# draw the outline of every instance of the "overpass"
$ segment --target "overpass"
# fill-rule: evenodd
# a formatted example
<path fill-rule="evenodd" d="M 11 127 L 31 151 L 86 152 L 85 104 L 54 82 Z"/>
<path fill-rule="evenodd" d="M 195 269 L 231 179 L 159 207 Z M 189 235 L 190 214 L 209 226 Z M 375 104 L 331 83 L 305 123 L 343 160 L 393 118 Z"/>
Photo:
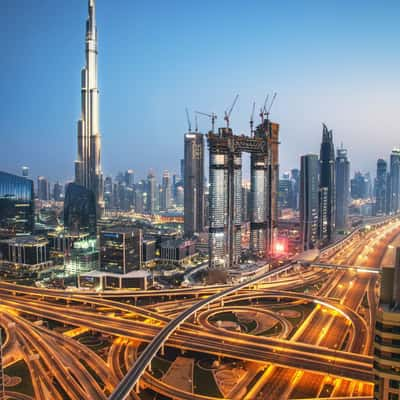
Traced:
<path fill-rule="evenodd" d="M 362 272 L 378 274 L 380 273 L 380 269 L 375 267 L 358 266 L 350 265 L 342 265 L 327 263 L 313 262 L 303 261 L 299 261 L 299 263 L 303 266 L 307 266 L 323 268 L 328 269 L 344 270 L 348 270 L 356 272 Z"/>
<path fill-rule="evenodd" d="M 176 318 L 168 323 L 153 339 L 140 355 L 137 359 L 135 363 L 115 389 L 108 400 L 121 400 L 126 399 L 129 394 L 134 388 L 143 374 L 150 365 L 153 359 L 169 338 L 180 326 L 183 323 L 198 312 L 202 308 L 229 295 L 247 287 L 256 284 L 265 279 L 279 274 L 285 272 L 293 267 L 296 263 L 292 262 L 276 269 L 268 272 L 260 276 L 235 286 L 229 288 L 200 301 L 185 311 Z"/>

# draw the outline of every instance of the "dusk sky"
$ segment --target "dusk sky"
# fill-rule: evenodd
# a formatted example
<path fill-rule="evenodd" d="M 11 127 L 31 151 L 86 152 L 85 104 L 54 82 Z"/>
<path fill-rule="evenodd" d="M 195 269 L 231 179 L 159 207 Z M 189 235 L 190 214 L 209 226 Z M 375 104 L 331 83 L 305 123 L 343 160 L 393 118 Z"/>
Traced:
<path fill-rule="evenodd" d="M 179 159 L 183 157 L 183 135 L 187 128 L 185 109 L 218 113 L 217 127 L 223 125 L 223 111 L 229 107 L 237 92 L 241 95 L 231 118 L 231 125 L 237 133 L 249 133 L 248 123 L 253 99 L 260 106 L 267 92 L 278 91 L 278 96 L 272 111 L 272 119 L 281 125 L 281 172 L 299 166 L 300 154 L 319 151 L 323 121 L 333 130 L 336 147 L 342 142 L 348 150 L 353 170 L 370 170 L 374 176 L 377 157 L 387 158 L 392 148 L 400 145 L 400 1 L 394 1 L 234 1 L 174 1 L 96 0 L 99 41 L 100 122 L 102 138 L 102 163 L 105 176 L 133 167 L 140 178 L 152 167 L 159 176 L 164 168 L 179 173 Z M 21 165 L 30 166 L 32 178 L 42 174 L 54 181 L 72 179 L 76 154 L 76 123 L 80 116 L 80 71 L 84 63 L 84 40 L 87 0 L 2 0 L 0 18 L 1 71 L 0 90 L 1 99 L 0 116 L 0 170 L 19 174 Z M 202 132 L 211 128 L 208 119 L 200 118 L 199 125 Z"/>

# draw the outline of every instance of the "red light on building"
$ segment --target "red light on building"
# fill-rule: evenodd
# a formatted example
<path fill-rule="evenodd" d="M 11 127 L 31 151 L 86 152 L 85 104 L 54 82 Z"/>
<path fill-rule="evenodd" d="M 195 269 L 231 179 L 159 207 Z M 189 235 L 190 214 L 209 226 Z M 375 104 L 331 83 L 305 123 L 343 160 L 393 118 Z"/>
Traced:
<path fill-rule="evenodd" d="M 274 254 L 279 256 L 284 254 L 287 253 L 288 244 L 286 238 L 280 238 L 275 241 L 274 248 Z"/>

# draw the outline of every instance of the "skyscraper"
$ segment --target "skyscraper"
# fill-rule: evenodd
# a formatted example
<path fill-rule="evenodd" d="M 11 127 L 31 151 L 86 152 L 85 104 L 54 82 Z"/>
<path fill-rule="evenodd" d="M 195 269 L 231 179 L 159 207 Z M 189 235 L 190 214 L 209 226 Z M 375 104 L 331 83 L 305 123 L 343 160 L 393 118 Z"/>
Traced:
<path fill-rule="evenodd" d="M 87 233 L 92 236 L 96 236 L 96 203 L 93 191 L 87 189 L 82 186 L 75 183 L 70 183 L 67 187 L 65 195 L 64 208 L 64 226 L 71 234 L 76 235 L 83 233 Z"/>
<path fill-rule="evenodd" d="M 184 232 L 186 237 L 191 237 L 196 233 L 202 232 L 204 228 L 204 143 L 203 134 L 199 133 L 192 133 L 190 132 L 184 135 L 184 165 L 183 169 L 185 176 L 183 177 L 184 183 Z"/>
<path fill-rule="evenodd" d="M 392 213 L 396 213 L 400 211 L 400 149 L 393 149 L 390 158 L 390 171 L 391 185 L 390 208 Z"/>
<path fill-rule="evenodd" d="M 33 181 L 25 178 L 0 171 L 0 235 L 10 236 L 25 234 L 32 234 L 34 230 L 34 200 Z"/>
<path fill-rule="evenodd" d="M 95 0 L 89 0 L 89 14 L 86 25 L 86 44 L 85 48 L 86 60 L 86 66 L 82 69 L 81 80 L 81 118 L 78 122 L 78 155 L 75 165 L 75 183 L 93 191 L 97 206 L 97 213 L 100 217 L 104 209 L 103 192 L 103 178 L 101 168 L 100 154 L 101 150 L 101 139 L 99 127 L 99 95 L 97 71 L 97 31 L 95 17 Z"/>
<path fill-rule="evenodd" d="M 41 176 L 39 176 L 37 180 L 37 195 L 38 199 L 46 201 L 50 199 L 50 185 L 48 181 L 45 177 Z"/>
<path fill-rule="evenodd" d="M 388 181 L 387 172 L 387 162 L 382 159 L 377 159 L 377 170 L 375 184 L 375 215 L 379 216 L 386 214 L 387 194 L 387 179 Z"/>
<path fill-rule="evenodd" d="M 317 246 L 318 238 L 318 207 L 319 191 L 318 180 L 319 166 L 318 157 L 315 153 L 301 156 L 300 188 L 300 222 L 302 238 L 302 248 L 306 250 L 314 248 Z"/>
<path fill-rule="evenodd" d="M 148 175 L 146 184 L 147 188 L 146 193 L 147 191 L 147 198 L 146 211 L 151 214 L 155 213 L 156 209 L 156 193 L 157 185 L 155 176 L 151 170 Z"/>
<path fill-rule="evenodd" d="M 22 175 L 23 177 L 27 178 L 29 175 L 29 167 L 25 166 L 24 165 L 21 169 Z"/>
<path fill-rule="evenodd" d="M 347 150 L 342 147 L 337 150 L 336 165 L 336 230 L 346 230 L 348 227 L 348 209 L 350 194 L 350 163 L 347 157 Z"/>
<path fill-rule="evenodd" d="M 398 399 L 400 395 L 400 354 L 399 350 L 400 332 L 400 247 L 396 251 L 394 268 L 390 265 L 383 266 L 381 272 L 380 299 L 376 314 L 375 330 L 373 335 L 374 339 L 373 369 L 375 385 L 373 398 L 379 400 L 391 400 Z"/>
<path fill-rule="evenodd" d="M 170 171 L 164 171 L 160 188 L 160 210 L 162 211 L 166 211 L 171 208 L 172 200 L 172 191 L 171 178 L 169 172 Z"/>
<path fill-rule="evenodd" d="M 327 126 L 323 123 L 322 141 L 320 151 L 320 186 L 319 224 L 319 239 L 322 244 L 327 244 L 334 238 L 335 228 L 335 213 L 336 209 L 335 202 L 336 198 L 335 191 L 335 156 L 333 140 L 332 130 L 328 130 Z"/>
<path fill-rule="evenodd" d="M 130 169 L 129 169 L 125 172 L 124 179 L 124 180 L 127 186 L 129 187 L 133 187 L 134 185 L 134 177 L 135 175 L 134 170 Z"/>

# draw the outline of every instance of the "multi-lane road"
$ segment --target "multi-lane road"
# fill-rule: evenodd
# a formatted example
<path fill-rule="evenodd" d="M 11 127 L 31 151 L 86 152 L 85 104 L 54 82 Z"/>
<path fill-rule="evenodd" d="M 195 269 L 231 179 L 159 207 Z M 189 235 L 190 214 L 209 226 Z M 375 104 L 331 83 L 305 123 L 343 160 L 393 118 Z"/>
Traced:
<path fill-rule="evenodd" d="M 141 385 L 172 399 L 210 398 L 165 383 L 150 372 L 153 359 L 162 355 L 166 346 L 231 359 L 242 360 L 248 367 L 247 377 L 235 398 L 258 399 L 274 399 L 365 396 L 372 396 L 372 364 L 371 349 L 378 271 L 387 248 L 400 234 L 400 222 L 394 219 L 353 233 L 340 242 L 322 252 L 317 264 L 293 262 L 254 279 L 237 286 L 224 285 L 172 290 L 100 293 L 92 292 L 72 292 L 21 286 L 0 281 L 0 323 L 6 330 L 5 357 L 18 350 L 16 357 L 23 358 L 30 372 L 36 399 L 107 399 L 141 398 L 135 391 Z M 242 313 L 247 311 L 277 320 L 282 328 L 275 337 L 228 330 L 213 323 L 211 317 L 225 312 Z M 36 319 L 61 323 L 72 329 L 80 328 L 105 335 L 110 341 L 106 360 L 75 339 L 35 322 Z M 284 305 L 288 308 L 306 305 L 310 311 L 294 324 L 277 311 Z M 140 343 L 148 343 L 144 350 L 138 351 Z"/>

